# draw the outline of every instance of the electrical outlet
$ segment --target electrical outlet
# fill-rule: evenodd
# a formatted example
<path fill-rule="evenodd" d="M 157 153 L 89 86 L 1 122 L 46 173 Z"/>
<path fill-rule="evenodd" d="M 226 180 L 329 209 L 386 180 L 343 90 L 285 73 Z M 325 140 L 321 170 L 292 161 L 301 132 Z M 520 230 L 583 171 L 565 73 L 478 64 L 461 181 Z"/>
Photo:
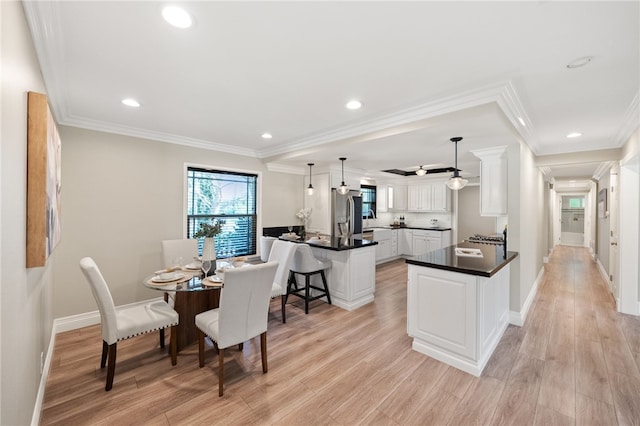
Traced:
<path fill-rule="evenodd" d="M 40 372 L 41 376 L 43 374 L 44 366 L 44 352 L 41 352 L 40 363 Z"/>

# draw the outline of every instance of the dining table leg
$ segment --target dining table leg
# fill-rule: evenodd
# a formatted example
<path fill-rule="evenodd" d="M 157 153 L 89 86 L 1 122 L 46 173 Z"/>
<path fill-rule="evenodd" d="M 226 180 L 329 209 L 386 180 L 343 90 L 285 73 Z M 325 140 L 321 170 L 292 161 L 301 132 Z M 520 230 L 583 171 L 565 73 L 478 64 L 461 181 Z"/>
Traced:
<path fill-rule="evenodd" d="M 195 316 L 200 313 L 213 309 L 218 308 L 219 305 L 220 289 L 209 289 L 209 290 L 186 292 L 176 292 L 174 308 L 179 315 L 178 333 L 177 350 L 179 351 L 197 342 L 198 340 L 198 330 L 195 324 Z"/>

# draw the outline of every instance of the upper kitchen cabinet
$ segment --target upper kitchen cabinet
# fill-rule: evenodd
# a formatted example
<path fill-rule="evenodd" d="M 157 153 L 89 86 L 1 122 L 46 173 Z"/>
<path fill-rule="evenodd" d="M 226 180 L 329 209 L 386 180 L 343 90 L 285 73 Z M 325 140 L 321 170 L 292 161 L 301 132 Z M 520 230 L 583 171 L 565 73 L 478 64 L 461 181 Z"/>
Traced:
<path fill-rule="evenodd" d="M 407 211 L 407 186 L 403 185 L 388 185 L 388 200 L 387 198 L 388 206 L 388 210 L 393 211 Z"/>
<path fill-rule="evenodd" d="M 376 191 L 376 213 L 387 212 L 388 210 L 388 185 L 384 184 L 378 184 Z"/>
<path fill-rule="evenodd" d="M 507 146 L 471 151 L 471 152 L 481 160 L 480 175 L 480 212 L 481 216 L 507 216 L 507 185 L 508 181 L 507 174 Z"/>
<path fill-rule="evenodd" d="M 330 213 L 331 199 L 331 194 L 330 177 L 329 173 L 318 174 L 313 175 L 312 182 L 314 189 L 313 195 L 310 195 L 304 190 L 304 207 L 312 209 L 310 219 L 308 226 L 307 232 L 317 232 L 323 234 L 331 235 L 331 217 Z M 304 189 L 310 184 L 308 175 L 304 180 Z"/>
<path fill-rule="evenodd" d="M 407 210 L 411 212 L 448 212 L 450 209 L 450 192 L 445 183 L 439 182 L 433 183 L 425 183 L 417 185 L 409 185 L 407 189 Z"/>

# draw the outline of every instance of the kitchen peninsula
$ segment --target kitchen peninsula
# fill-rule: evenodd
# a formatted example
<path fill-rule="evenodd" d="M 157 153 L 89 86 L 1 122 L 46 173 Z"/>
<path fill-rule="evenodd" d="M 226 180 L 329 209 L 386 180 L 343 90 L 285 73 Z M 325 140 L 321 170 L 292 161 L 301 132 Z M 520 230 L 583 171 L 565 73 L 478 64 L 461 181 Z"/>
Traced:
<path fill-rule="evenodd" d="M 407 329 L 409 336 L 413 338 L 412 349 L 479 377 L 509 323 L 509 278 L 510 264 L 519 254 L 515 252 L 504 252 L 504 245 L 494 245 L 463 242 L 408 259 Z M 461 255 L 456 255 L 456 248 Z"/>
<path fill-rule="evenodd" d="M 377 242 L 364 239 L 348 238 L 335 238 L 325 237 L 321 238 L 312 238 L 306 241 L 311 247 L 315 257 L 321 260 L 330 260 L 333 266 L 326 272 L 326 276 L 333 304 L 346 310 L 354 310 L 374 300 L 376 263 L 375 262 L 375 247 Z M 311 276 L 313 285 L 322 286 L 319 275 Z"/>

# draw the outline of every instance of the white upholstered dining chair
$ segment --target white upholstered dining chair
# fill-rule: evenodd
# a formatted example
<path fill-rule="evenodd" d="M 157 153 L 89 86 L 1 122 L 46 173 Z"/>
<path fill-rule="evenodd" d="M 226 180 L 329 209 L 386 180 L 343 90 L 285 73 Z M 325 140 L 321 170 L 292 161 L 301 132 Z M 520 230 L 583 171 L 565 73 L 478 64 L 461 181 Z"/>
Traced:
<path fill-rule="evenodd" d="M 177 364 L 177 325 L 179 321 L 178 313 L 171 308 L 168 304 L 162 301 L 158 301 L 131 307 L 116 307 L 106 282 L 93 259 L 88 256 L 80 260 L 80 267 L 89 284 L 99 309 L 101 320 L 101 326 L 103 342 L 102 354 L 100 367 L 104 368 L 108 357 L 107 376 L 105 390 L 108 391 L 112 388 L 115 370 L 117 342 L 146 333 L 171 327 L 171 338 L 170 347 L 172 366 Z M 161 338 L 161 347 L 164 347 L 164 342 Z M 162 339 L 165 334 L 161 334 Z"/>
<path fill-rule="evenodd" d="M 287 285 L 289 274 L 297 247 L 296 243 L 279 240 L 274 241 L 270 252 L 268 262 L 277 261 L 279 265 L 273 282 L 271 294 L 272 299 L 281 296 L 281 304 L 282 322 L 286 324 L 286 316 L 285 307 L 286 301 Z"/>
<path fill-rule="evenodd" d="M 192 262 L 194 257 L 198 256 L 198 239 L 174 239 L 170 240 L 162 240 L 163 266 L 165 268 L 176 266 L 176 259 L 182 258 L 184 265 Z"/>
<path fill-rule="evenodd" d="M 199 330 L 199 367 L 204 367 L 204 341 L 205 335 L 210 337 L 215 343 L 218 350 L 219 364 L 218 368 L 219 396 L 223 396 L 223 370 L 225 349 L 242 343 L 259 335 L 261 336 L 261 349 L 263 374 L 268 371 L 267 358 L 267 334 L 268 316 L 271 288 L 278 266 L 277 262 L 270 262 L 249 267 L 231 269 L 225 272 L 224 283 L 220 296 L 219 308 L 207 311 L 196 315 L 195 320 L 196 325 Z"/>

